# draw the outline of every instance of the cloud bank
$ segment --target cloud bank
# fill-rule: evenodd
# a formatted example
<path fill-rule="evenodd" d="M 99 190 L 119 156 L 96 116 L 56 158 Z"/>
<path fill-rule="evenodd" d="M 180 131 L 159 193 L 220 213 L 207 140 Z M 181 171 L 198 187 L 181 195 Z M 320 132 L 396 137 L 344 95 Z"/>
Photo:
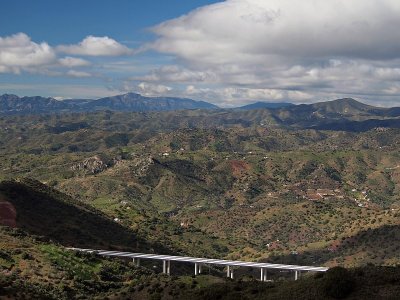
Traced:
<path fill-rule="evenodd" d="M 193 62 L 216 64 L 223 63 L 250 62 L 258 62 L 263 59 L 272 60 L 287 57 L 293 60 L 309 58 L 311 60 L 335 57 L 374 59 L 387 59 L 398 58 L 400 54 L 400 2 L 396 0 L 326 0 L 322 1 L 310 0 L 295 1 L 291 0 L 229 0 L 224 2 L 204 7 L 182 17 L 165 22 L 153 28 L 154 32 L 161 37 L 152 45 L 157 50 L 174 54 Z"/>
<path fill-rule="evenodd" d="M 89 77 L 94 77 L 93 73 L 86 70 L 76 70 L 72 68 L 89 68 L 94 65 L 92 62 L 80 57 L 65 56 L 61 53 L 67 53 L 72 55 L 91 56 L 124 56 L 132 53 L 132 50 L 108 37 L 100 37 L 88 36 L 81 42 L 75 45 L 62 46 L 50 46 L 47 42 L 35 43 L 26 33 L 18 33 L 13 35 L 4 37 L 0 37 L 0 73 L 7 73 L 20 74 L 24 72 L 49 76 L 59 76 L 80 78 Z"/>
<path fill-rule="evenodd" d="M 160 82 L 166 83 L 184 81 L 195 87 L 207 83 L 220 85 L 220 90 L 253 90 L 253 92 L 233 93 L 243 101 L 249 97 L 253 99 L 277 99 L 276 95 L 282 95 L 283 100 L 290 100 L 301 95 L 314 94 L 316 98 L 330 98 L 343 95 L 368 98 L 377 101 L 399 96 L 400 38 L 400 2 L 396 0 L 304 0 L 300 1 L 288 0 L 228 0 L 223 2 L 203 7 L 193 11 L 186 15 L 161 23 L 151 29 L 159 37 L 146 47 L 176 57 L 180 67 L 171 66 L 171 72 L 166 71 L 167 67 L 156 69 L 140 79 L 155 83 Z"/>

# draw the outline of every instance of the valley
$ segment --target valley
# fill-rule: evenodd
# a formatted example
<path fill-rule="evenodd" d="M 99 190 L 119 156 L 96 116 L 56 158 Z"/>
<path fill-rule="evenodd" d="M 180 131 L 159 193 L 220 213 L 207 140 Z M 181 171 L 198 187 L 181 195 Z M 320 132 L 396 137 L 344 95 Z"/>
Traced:
<path fill-rule="evenodd" d="M 275 110 L 258 109 L 245 111 L 191 111 L 138 113 L 109 111 L 44 115 L 12 115 L 0 119 L 0 193 L 2 201 L 11 204 L 16 212 L 15 226 L 30 236 L 39 236 L 39 251 L 50 248 L 62 255 L 57 245 L 163 254 L 172 254 L 238 260 L 335 267 L 361 268 L 368 264 L 390 267 L 399 265 L 400 235 L 400 168 L 400 130 L 397 126 L 376 127 L 359 131 L 316 130 L 305 124 L 303 128 L 297 123 L 282 125 L 269 115 Z M 363 117 L 355 114 L 345 118 L 364 123 Z M 205 286 L 218 284 L 219 279 L 211 277 Z M 124 272 L 124 262 L 113 262 L 114 266 Z M 5 263 L 1 267 L 15 271 L 15 266 Z"/>

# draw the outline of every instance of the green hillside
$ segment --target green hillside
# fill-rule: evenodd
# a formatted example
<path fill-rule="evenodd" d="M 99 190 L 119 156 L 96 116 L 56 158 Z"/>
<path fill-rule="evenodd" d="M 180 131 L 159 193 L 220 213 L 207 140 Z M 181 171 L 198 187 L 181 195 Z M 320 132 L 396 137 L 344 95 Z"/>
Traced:
<path fill-rule="evenodd" d="M 279 129 L 262 126 L 242 127 L 191 128 L 181 122 L 185 113 L 196 116 L 196 112 L 159 113 L 159 121 L 168 116 L 166 121 L 171 127 L 159 128 L 157 122 L 147 130 L 136 125 L 156 120 L 152 114 L 103 113 L 52 116 L 49 120 L 38 116 L 10 117 L 3 120 L 2 138 L 3 142 L 0 178 L 11 180 L 26 177 L 34 178 L 79 201 L 88 210 L 96 208 L 115 226 L 123 226 L 132 232 L 126 240 L 132 240 L 130 247 L 142 244 L 144 240 L 178 252 L 201 256 L 242 258 L 250 260 L 291 258 L 299 261 L 354 266 L 367 261 L 392 265 L 399 259 L 393 256 L 400 242 L 389 234 L 371 235 L 367 243 L 391 242 L 393 247 L 378 255 L 368 248 L 360 252 L 359 246 L 341 248 L 343 241 L 351 241 L 364 231 L 398 226 L 400 175 L 399 130 L 378 128 L 362 133 L 331 131 Z M 96 237 L 87 237 L 91 244 L 102 245 Z M 84 232 L 76 223 L 72 226 L 77 235 Z M 69 238 L 68 233 L 64 236 L 68 243 L 76 243 L 75 237 Z M 110 246 L 121 247 L 116 243 L 108 242 Z M 54 212 L 49 211 L 46 215 L 54 216 Z"/>
<path fill-rule="evenodd" d="M 33 278 L 21 291 L 27 294 L 37 293 L 35 282 L 43 283 L 50 267 L 46 255 L 57 257 L 66 255 L 75 265 L 90 265 L 93 258 L 64 253 L 62 246 L 125 250 L 164 254 L 171 253 L 203 257 L 361 268 L 353 274 L 357 280 L 366 280 L 377 270 L 364 268 L 368 263 L 390 268 L 399 265 L 400 187 L 400 129 L 377 127 L 359 132 L 282 127 L 278 117 L 267 110 L 238 111 L 189 111 L 154 113 L 123 113 L 105 112 L 40 116 L 13 116 L 0 119 L 0 201 L 12 205 L 17 213 L 16 224 L 19 230 L 2 230 L 7 249 L 0 264 L 4 274 L 14 274 L 18 280 Z M 318 299 L 323 291 L 309 286 L 324 286 L 321 278 L 308 277 L 301 283 L 274 283 L 271 287 L 252 282 L 248 277 L 256 274 L 242 271 L 244 283 L 221 280 L 218 269 L 211 269 L 212 276 L 196 279 L 188 277 L 167 278 L 149 273 L 139 279 L 129 273 L 131 266 L 124 262 L 115 262 L 113 274 L 120 277 L 118 286 L 106 283 L 107 288 L 95 291 L 93 282 L 76 283 L 74 279 L 65 284 L 71 287 L 73 295 L 84 293 L 115 299 L 144 297 L 185 299 L 189 294 L 202 299 L 215 292 L 246 298 L 249 294 L 281 300 L 288 296 L 281 290 L 310 291 L 303 299 Z M 25 244 L 37 255 L 42 274 L 37 277 L 28 272 L 25 277 L 19 277 L 19 268 L 29 268 L 22 256 L 12 250 L 17 243 Z M 6 295 L 16 292 L 22 287 L 13 277 L 6 277 L 1 285 L 7 287 Z M 67 297 L 71 295 L 60 290 L 60 282 L 55 281 L 57 290 L 47 287 L 41 292 Z M 96 266 L 90 267 L 90 274 L 102 282 L 98 270 L 106 261 L 96 259 Z M 337 102 L 317 108 L 324 114 L 339 110 Z M 364 292 L 373 293 L 357 285 L 353 299 L 361 299 Z M 370 107 L 359 107 L 351 102 L 342 104 L 369 113 Z M 190 274 L 191 270 L 183 266 L 175 270 L 177 275 Z M 364 122 L 356 117 L 349 117 L 350 122 Z M 389 286 L 388 299 L 396 292 Z M 276 273 L 275 281 L 287 278 Z"/>

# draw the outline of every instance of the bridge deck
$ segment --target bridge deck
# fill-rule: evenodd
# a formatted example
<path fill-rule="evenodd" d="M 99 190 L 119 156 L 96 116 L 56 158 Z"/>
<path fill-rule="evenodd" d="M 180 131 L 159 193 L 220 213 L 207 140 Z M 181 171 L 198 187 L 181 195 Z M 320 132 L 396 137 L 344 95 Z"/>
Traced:
<path fill-rule="evenodd" d="M 152 254 L 136 253 L 126 252 L 112 251 L 100 250 L 86 249 L 74 248 L 69 248 L 67 249 L 78 251 L 92 253 L 103 256 L 115 257 L 128 258 L 137 259 L 135 258 L 144 259 L 149 259 L 165 261 L 169 261 L 186 262 L 198 264 L 207 264 L 227 266 L 235 266 L 256 268 L 265 269 L 274 269 L 296 271 L 326 272 L 329 269 L 325 267 L 305 266 L 296 265 L 276 264 L 268 263 L 252 262 L 238 261 L 215 259 L 204 258 L 200 258 L 181 256 L 162 255 Z"/>

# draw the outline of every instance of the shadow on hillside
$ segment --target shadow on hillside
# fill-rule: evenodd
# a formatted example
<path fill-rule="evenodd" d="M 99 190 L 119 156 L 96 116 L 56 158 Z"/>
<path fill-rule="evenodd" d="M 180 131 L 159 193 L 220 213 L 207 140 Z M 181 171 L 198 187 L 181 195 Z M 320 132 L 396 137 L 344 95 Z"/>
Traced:
<path fill-rule="evenodd" d="M 372 119 L 371 120 L 359 121 L 353 121 L 345 120 L 333 122 L 329 122 L 316 125 L 310 126 L 305 125 L 304 128 L 308 129 L 325 130 L 344 131 L 353 132 L 365 132 L 375 128 L 381 127 L 386 128 L 400 128 L 400 119 L 390 119 L 386 120 Z"/>
<path fill-rule="evenodd" d="M 59 243 L 65 246 L 72 246 L 76 247 L 87 248 L 144 252 L 167 253 L 171 252 L 161 245 L 155 244 L 150 244 L 144 240 L 136 236 L 134 232 L 117 223 L 110 220 L 102 213 L 93 208 L 73 199 L 62 193 L 48 187 L 34 180 L 25 179 L 21 182 L 13 181 L 4 181 L 0 183 L 0 192 L 15 208 L 17 212 L 17 227 L 22 229 L 31 234 L 42 236 L 48 239 Z"/>
<path fill-rule="evenodd" d="M 345 264 L 344 258 L 352 256 L 361 253 L 366 257 L 353 262 L 358 265 L 365 265 L 370 264 L 383 265 L 386 261 L 393 260 L 398 261 L 399 257 L 398 255 L 400 248 L 400 225 L 385 225 L 381 227 L 373 229 L 368 229 L 361 231 L 355 235 L 338 241 L 328 248 L 314 251 L 308 251 L 295 255 L 277 256 L 268 258 L 268 262 L 275 263 L 295 264 L 304 265 L 323 265 L 329 261 L 335 260 L 339 264 Z"/>

